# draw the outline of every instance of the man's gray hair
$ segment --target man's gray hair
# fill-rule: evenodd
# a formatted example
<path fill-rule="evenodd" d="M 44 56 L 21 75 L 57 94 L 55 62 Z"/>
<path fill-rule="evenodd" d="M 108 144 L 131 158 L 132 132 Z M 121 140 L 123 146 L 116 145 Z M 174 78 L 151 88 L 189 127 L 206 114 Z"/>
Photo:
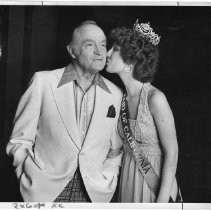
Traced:
<path fill-rule="evenodd" d="M 94 25 L 98 26 L 99 25 L 95 22 L 97 21 L 90 20 L 86 20 L 84 21 L 72 28 L 72 29 L 70 33 L 70 39 L 69 43 L 71 43 L 73 36 L 74 32 L 76 31 L 81 27 L 85 25 Z"/>

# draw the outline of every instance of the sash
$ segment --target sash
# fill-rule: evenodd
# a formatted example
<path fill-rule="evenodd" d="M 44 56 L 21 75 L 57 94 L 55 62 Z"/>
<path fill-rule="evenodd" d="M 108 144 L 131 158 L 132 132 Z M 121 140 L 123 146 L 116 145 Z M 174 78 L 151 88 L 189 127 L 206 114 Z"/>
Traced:
<path fill-rule="evenodd" d="M 135 140 L 133 136 L 130 128 L 129 117 L 128 105 L 126 99 L 126 94 L 124 93 L 122 100 L 121 108 L 120 112 L 120 116 L 123 129 L 124 137 L 124 142 L 131 154 L 136 163 L 138 168 L 141 172 L 143 176 L 151 190 L 157 198 L 158 194 L 160 185 L 160 178 L 155 171 L 146 157 L 141 152 L 138 148 L 138 144 Z M 177 199 L 175 200 L 179 200 L 182 201 L 182 200 L 180 195 L 178 196 L 177 194 Z M 170 198 L 170 202 L 174 202 L 171 196 Z M 179 186 L 178 188 L 178 194 L 180 194 Z"/>

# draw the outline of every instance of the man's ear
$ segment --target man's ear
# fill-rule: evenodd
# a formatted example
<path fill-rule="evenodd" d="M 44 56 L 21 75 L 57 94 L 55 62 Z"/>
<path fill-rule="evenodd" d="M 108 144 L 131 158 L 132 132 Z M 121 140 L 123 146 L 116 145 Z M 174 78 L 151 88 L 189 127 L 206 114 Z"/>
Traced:
<path fill-rule="evenodd" d="M 67 44 L 67 49 L 71 57 L 74 59 L 76 58 L 75 54 L 73 53 L 73 49 L 70 43 L 68 46 Z"/>

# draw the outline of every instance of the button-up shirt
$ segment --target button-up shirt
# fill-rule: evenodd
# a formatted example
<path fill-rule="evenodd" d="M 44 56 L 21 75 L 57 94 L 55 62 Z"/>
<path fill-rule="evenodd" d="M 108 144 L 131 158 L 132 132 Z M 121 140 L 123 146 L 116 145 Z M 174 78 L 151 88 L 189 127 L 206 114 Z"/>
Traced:
<path fill-rule="evenodd" d="M 74 96 L 76 115 L 76 119 L 80 135 L 80 139 L 82 144 L 86 136 L 91 120 L 94 110 L 96 95 L 96 86 L 99 85 L 103 90 L 109 92 L 110 94 L 110 91 L 99 73 L 96 74 L 91 85 L 87 91 L 84 91 L 82 87 L 80 85 L 79 79 L 76 71 L 72 65 L 68 65 L 70 66 L 67 66 L 64 72 L 58 87 L 72 81 L 74 82 L 73 86 Z"/>
<path fill-rule="evenodd" d="M 76 119 L 78 127 L 80 133 L 81 141 L 83 142 L 85 138 L 92 116 L 94 108 L 95 101 L 96 95 L 96 86 L 92 84 L 88 90 L 86 91 L 83 90 L 79 83 L 75 79 L 73 89 L 74 89 L 75 105 L 76 115 Z"/>

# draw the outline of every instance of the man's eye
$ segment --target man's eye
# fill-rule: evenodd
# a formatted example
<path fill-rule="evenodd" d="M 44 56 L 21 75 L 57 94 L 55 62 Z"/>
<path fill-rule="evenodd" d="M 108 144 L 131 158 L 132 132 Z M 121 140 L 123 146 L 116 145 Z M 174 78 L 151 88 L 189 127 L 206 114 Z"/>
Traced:
<path fill-rule="evenodd" d="M 106 44 L 102 44 L 101 46 L 105 48 L 106 48 Z"/>
<path fill-rule="evenodd" d="M 89 47 L 94 45 L 92 44 L 94 43 L 87 43 L 87 47 L 88 45 Z"/>

